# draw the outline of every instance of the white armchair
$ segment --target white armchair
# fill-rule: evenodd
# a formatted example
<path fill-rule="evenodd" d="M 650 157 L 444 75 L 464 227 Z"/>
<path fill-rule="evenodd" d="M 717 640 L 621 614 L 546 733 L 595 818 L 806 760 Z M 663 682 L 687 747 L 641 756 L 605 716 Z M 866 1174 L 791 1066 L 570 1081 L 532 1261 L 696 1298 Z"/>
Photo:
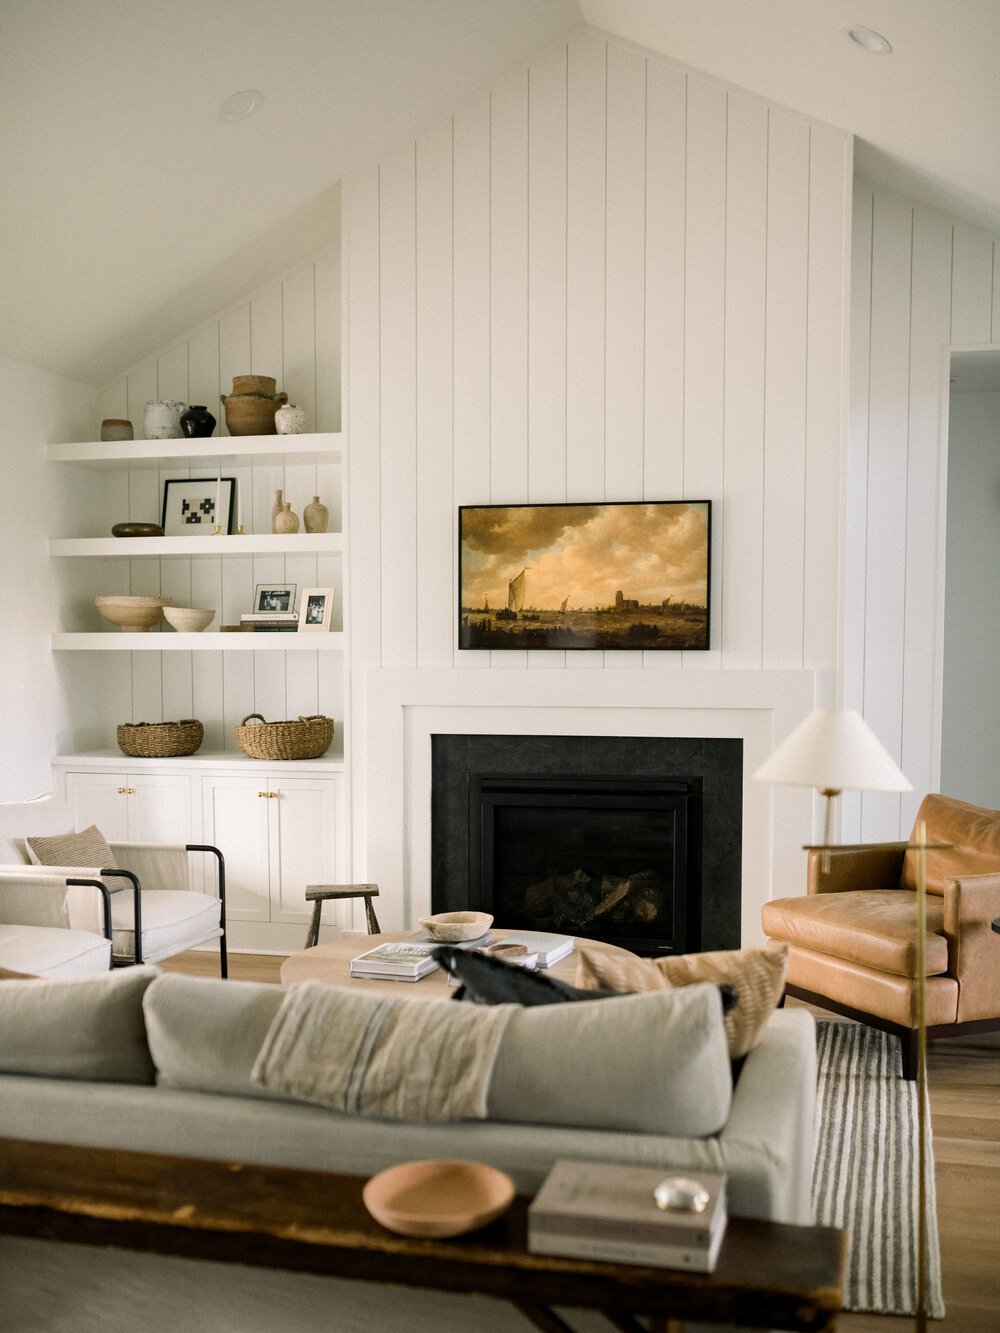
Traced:
<path fill-rule="evenodd" d="M 114 865 L 95 866 L 30 864 L 29 838 L 37 849 L 39 838 L 73 842 L 72 817 L 67 806 L 51 793 L 28 802 L 0 804 L 0 839 L 7 839 L 0 857 L 18 865 L 0 866 L 0 883 L 21 882 L 20 896 L 0 918 L 18 924 L 28 908 L 34 887 L 52 879 L 64 885 L 64 920 L 50 920 L 48 928 L 61 924 L 81 933 L 103 933 L 110 942 L 114 965 L 156 962 L 215 939 L 219 941 L 221 976 L 228 976 L 225 909 L 225 861 L 220 849 L 204 844 L 169 845 L 126 843 L 108 844 Z M 209 857 L 208 885 L 214 879 L 215 892 L 201 892 L 191 887 L 192 853 Z M 95 884 L 103 890 L 103 901 L 92 892 Z M 80 879 L 90 888 L 85 898 Z"/>
<path fill-rule="evenodd" d="M 0 866 L 0 968 L 48 977 L 68 976 L 107 971 L 112 967 L 112 926 L 111 895 L 102 880 L 57 873 L 39 873 L 33 869 L 24 875 L 17 867 Z M 71 927 L 69 902 L 72 897 L 90 914 L 95 909 L 103 932 Z"/>

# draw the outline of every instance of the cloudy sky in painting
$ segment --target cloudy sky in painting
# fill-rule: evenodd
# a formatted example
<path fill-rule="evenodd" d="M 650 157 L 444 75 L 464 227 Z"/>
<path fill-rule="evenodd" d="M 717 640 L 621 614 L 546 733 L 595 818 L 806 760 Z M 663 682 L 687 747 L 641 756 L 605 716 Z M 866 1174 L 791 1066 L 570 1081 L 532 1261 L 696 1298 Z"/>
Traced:
<path fill-rule="evenodd" d="M 491 608 L 506 606 L 508 582 L 527 566 L 525 607 L 557 610 L 566 596 L 571 609 L 612 605 L 617 591 L 644 604 L 658 604 L 666 598 L 706 605 L 708 507 L 702 503 L 526 506 L 466 508 L 462 511 L 462 605 L 467 608 L 481 608 L 487 595 Z"/>

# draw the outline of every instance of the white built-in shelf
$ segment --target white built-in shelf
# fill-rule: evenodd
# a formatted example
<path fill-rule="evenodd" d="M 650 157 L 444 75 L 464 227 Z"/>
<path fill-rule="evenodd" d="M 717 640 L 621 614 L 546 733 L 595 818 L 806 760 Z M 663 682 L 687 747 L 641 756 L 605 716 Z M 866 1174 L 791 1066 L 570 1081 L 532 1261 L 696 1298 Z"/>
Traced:
<path fill-rule="evenodd" d="M 175 756 L 156 758 L 140 758 L 127 756 L 117 749 L 96 749 L 75 754 L 56 756 L 51 762 L 55 768 L 72 768 L 82 766 L 118 771 L 125 768 L 132 772 L 161 771 L 165 768 L 177 768 L 260 770 L 273 770 L 276 766 L 294 776 L 307 772 L 344 772 L 343 740 L 339 719 L 336 723 L 337 730 L 331 747 L 323 757 L 309 760 L 261 760 L 251 758 L 239 750 L 214 751 L 202 749 L 189 756 Z"/>
<path fill-rule="evenodd" d="M 343 535 L 339 533 L 298 534 L 263 534 L 184 536 L 133 538 L 100 537 L 88 538 L 52 538 L 49 542 L 49 554 L 53 557 L 110 557 L 211 556 L 223 557 L 259 554 L 343 554 Z"/>
<path fill-rule="evenodd" d="M 48 446 L 47 455 L 49 461 L 107 470 L 136 469 L 157 469 L 162 467 L 211 468 L 223 460 L 233 467 L 262 466 L 283 466 L 296 463 L 337 464 L 342 462 L 342 435 L 338 432 L 320 432 L 299 435 L 217 436 L 200 439 L 137 440 L 120 442 L 53 443 Z"/>
<path fill-rule="evenodd" d="M 51 635 L 51 647 L 55 650 L 98 651 L 183 651 L 232 652 L 247 651 L 318 652 L 343 652 L 346 638 L 342 632 L 253 633 L 206 631 L 201 633 L 108 631 L 74 633 L 58 632 Z"/>

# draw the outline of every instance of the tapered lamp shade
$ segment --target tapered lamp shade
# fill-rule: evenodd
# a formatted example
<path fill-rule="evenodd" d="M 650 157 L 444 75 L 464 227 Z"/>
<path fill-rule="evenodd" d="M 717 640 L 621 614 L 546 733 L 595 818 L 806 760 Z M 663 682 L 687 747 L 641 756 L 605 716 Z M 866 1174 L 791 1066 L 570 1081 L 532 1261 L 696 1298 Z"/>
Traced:
<path fill-rule="evenodd" d="M 863 790 L 897 792 L 913 790 L 911 784 L 859 714 L 849 710 L 816 709 L 802 722 L 753 775 L 754 780 L 783 784 L 815 787 L 823 792 L 838 793 L 844 790 Z"/>

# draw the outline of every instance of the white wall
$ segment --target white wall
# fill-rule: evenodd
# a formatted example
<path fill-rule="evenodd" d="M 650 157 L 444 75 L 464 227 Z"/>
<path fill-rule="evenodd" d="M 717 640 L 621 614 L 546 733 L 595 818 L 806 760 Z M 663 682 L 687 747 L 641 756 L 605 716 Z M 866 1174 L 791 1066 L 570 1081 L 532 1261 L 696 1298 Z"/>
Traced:
<path fill-rule="evenodd" d="M 849 137 L 592 32 L 583 32 L 539 55 L 470 106 L 344 184 L 346 407 L 350 446 L 353 661 L 368 672 L 368 718 L 356 693 L 355 811 L 380 811 L 370 828 L 355 824 L 355 847 L 368 847 L 367 875 L 384 875 L 397 894 L 422 881 L 426 848 L 397 842 L 408 810 L 427 808 L 429 777 L 419 746 L 400 755 L 396 739 L 410 733 L 409 704 L 396 694 L 388 719 L 378 673 L 390 673 L 422 696 L 454 672 L 456 692 L 474 677 L 483 717 L 524 703 L 510 675 L 566 673 L 566 696 L 588 695 L 592 708 L 548 723 L 627 735 L 637 726 L 687 731 L 689 720 L 670 713 L 671 681 L 683 671 L 686 697 L 712 735 L 728 723 L 697 679 L 771 671 L 801 673 L 835 673 L 838 654 L 841 473 L 844 453 L 851 144 Z M 457 650 L 456 507 L 462 504 L 672 498 L 713 500 L 711 651 L 704 653 L 475 652 Z M 811 835 L 808 798 L 779 830 L 769 796 L 763 842 L 796 849 Z M 665 712 L 628 713 L 637 673 L 662 687 Z M 754 893 L 771 893 L 773 863 L 753 864 Z M 776 715 L 767 705 L 763 734 L 773 742 Z"/>
<path fill-rule="evenodd" d="M 235 374 L 272 374 L 291 401 L 305 408 L 307 431 L 340 430 L 341 333 L 339 215 L 333 212 L 329 229 L 338 242 L 125 372 L 100 390 L 100 417 L 128 417 L 140 438 L 146 401 L 161 397 L 208 405 L 226 435 L 222 393 L 230 392 Z M 205 750 L 237 750 L 233 729 L 249 712 L 261 712 L 269 721 L 323 712 L 337 719 L 336 750 L 343 744 L 343 662 L 337 654 L 144 653 L 109 655 L 105 667 L 109 684 L 102 739 L 76 742 L 107 745 L 112 725 L 121 721 L 156 721 L 195 716 L 206 722 Z M 173 596 L 175 604 L 217 607 L 220 623 L 233 623 L 251 606 L 254 586 L 260 582 L 293 582 L 299 587 L 342 586 L 341 557 L 308 555 L 118 561 L 106 569 L 111 591 Z M 274 491 L 280 487 L 298 515 L 315 493 L 331 507 L 331 531 L 340 521 L 340 469 L 312 466 L 234 468 L 227 464 L 225 474 L 234 476 L 243 498 L 243 514 L 247 532 L 269 532 Z M 127 519 L 159 521 L 166 478 L 217 474 L 218 461 L 205 441 L 205 468 L 149 470 L 111 476 L 96 532 L 107 533 L 110 523 Z M 338 597 L 334 628 L 342 628 L 343 607 Z"/>
<path fill-rule="evenodd" d="M 993 809 L 1000 808 L 1000 767 L 997 748 L 1000 743 L 1000 598 L 996 590 L 1000 559 L 1000 393 L 996 392 L 952 393 L 949 412 L 945 623 L 942 724 L 941 787 L 949 794 Z"/>
<path fill-rule="evenodd" d="M 58 584 L 46 549 L 51 524 L 65 521 L 72 500 L 93 498 L 73 487 L 71 478 L 50 478 L 45 458 L 46 443 L 93 431 L 97 415 L 97 393 L 91 388 L 7 358 L 0 358 L 0 399 L 5 404 L 0 425 L 0 461 L 5 479 L 0 572 L 6 610 L 0 655 L 0 696 L 4 701 L 3 761 L 0 767 L 0 800 L 24 800 L 52 787 L 50 757 L 63 745 L 72 712 L 87 713 L 94 705 L 98 683 L 94 673 L 83 670 L 70 687 L 49 647 L 51 631 L 59 624 L 64 587 Z"/>
<path fill-rule="evenodd" d="M 850 429 L 845 552 L 844 703 L 860 710 L 899 762 L 914 787 L 913 793 L 845 798 L 845 838 L 870 840 L 908 836 L 921 795 L 941 788 L 940 751 L 943 639 L 948 356 L 950 346 L 972 346 L 1000 340 L 1000 248 L 992 235 L 886 191 L 857 182 L 854 194 Z"/>

